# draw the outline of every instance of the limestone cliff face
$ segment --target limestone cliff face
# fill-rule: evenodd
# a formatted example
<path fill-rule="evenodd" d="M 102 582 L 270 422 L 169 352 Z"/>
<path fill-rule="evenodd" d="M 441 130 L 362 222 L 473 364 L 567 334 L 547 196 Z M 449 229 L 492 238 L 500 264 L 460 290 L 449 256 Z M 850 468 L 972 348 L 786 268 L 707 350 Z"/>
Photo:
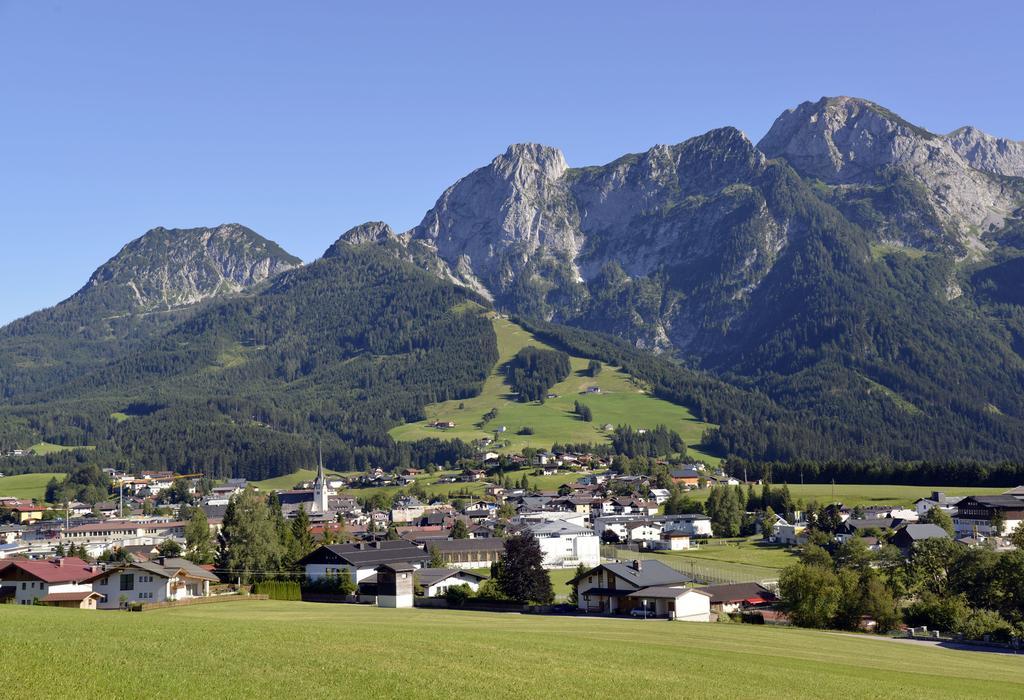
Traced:
<path fill-rule="evenodd" d="M 515 145 L 485 167 L 471 173 L 446 190 L 417 227 L 397 238 L 408 245 L 419 243 L 436 252 L 451 277 L 480 291 L 504 308 L 550 319 L 588 323 L 632 337 L 639 345 L 656 349 L 687 346 L 697 341 L 709 327 L 725 324 L 743 310 L 746 297 L 759 283 L 786 242 L 787 223 L 772 216 L 760 191 L 767 160 L 740 131 L 725 127 L 673 146 L 659 145 L 644 153 L 625 156 L 604 166 L 570 169 L 558 149 L 531 144 Z M 686 304 L 681 298 L 697 295 Z"/>
<path fill-rule="evenodd" d="M 931 133 L 866 100 L 842 97 L 805 103 L 781 115 L 756 147 L 736 128 L 721 128 L 674 145 L 659 145 L 600 166 L 569 168 L 560 150 L 535 144 L 518 144 L 447 188 L 417 227 L 398 235 L 380 222 L 367 223 L 344 234 L 338 244 L 384 244 L 402 258 L 473 289 L 507 311 L 619 334 L 646 348 L 708 356 L 755 341 L 750 331 L 777 312 L 765 304 L 801 286 L 810 260 L 825 265 L 815 283 L 827 290 L 831 266 L 871 265 L 871 245 L 897 243 L 957 260 L 985 258 L 1024 205 L 1024 183 L 1014 179 L 1018 145 L 964 129 L 945 138 Z"/>
<path fill-rule="evenodd" d="M 757 146 L 768 156 L 784 159 L 803 176 L 820 180 L 826 184 L 854 188 L 884 185 L 887 171 L 897 171 L 922 188 L 927 203 L 932 207 L 945 235 L 933 243 L 954 245 L 964 256 L 983 249 L 979 234 L 990 227 L 1000 227 L 1017 204 L 1018 191 L 976 167 L 963 153 L 970 150 L 957 142 L 929 132 L 908 122 L 890 111 L 866 100 L 847 97 L 836 97 L 807 102 L 782 114 Z M 904 241 L 913 245 L 922 244 L 922 239 Z"/>
<path fill-rule="evenodd" d="M 954 150 L 959 154 L 973 167 L 982 171 L 1007 176 L 1024 177 L 1024 142 L 995 137 L 970 126 L 966 126 L 954 131 L 945 137 Z"/>
<path fill-rule="evenodd" d="M 447 189 L 417 227 L 408 233 L 408 238 L 425 242 L 435 248 L 439 256 L 469 282 L 479 282 L 497 296 L 508 294 L 518 274 L 535 257 L 571 260 L 578 252 L 581 242 L 575 209 L 568 196 L 564 176 L 569 166 L 558 149 L 532 144 L 512 145 L 488 165 L 469 174 Z"/>
<path fill-rule="evenodd" d="M 187 306 L 223 294 L 236 292 L 259 283 L 283 271 L 299 265 L 301 261 L 246 227 L 236 224 L 227 224 L 212 228 L 174 229 L 155 228 L 128 244 L 116 255 L 95 271 L 88 282 L 71 300 L 83 301 L 90 298 L 100 299 L 109 312 L 142 312 Z"/>

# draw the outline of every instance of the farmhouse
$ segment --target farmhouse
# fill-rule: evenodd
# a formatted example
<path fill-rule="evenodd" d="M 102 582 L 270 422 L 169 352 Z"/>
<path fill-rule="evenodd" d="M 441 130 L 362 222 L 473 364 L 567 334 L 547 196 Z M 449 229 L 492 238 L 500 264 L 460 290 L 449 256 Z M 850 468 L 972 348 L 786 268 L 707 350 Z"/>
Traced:
<path fill-rule="evenodd" d="M 941 492 L 935 491 L 928 497 L 920 498 L 914 502 L 914 507 L 916 512 L 919 517 L 923 517 L 933 508 L 937 507 L 951 515 L 955 510 L 956 506 L 963 497 L 961 496 L 948 496 Z"/>
<path fill-rule="evenodd" d="M 969 496 L 961 500 L 957 505 L 957 511 L 953 521 L 957 536 L 967 536 L 976 533 L 984 535 L 1001 535 L 1015 530 L 1024 519 L 1024 500 L 1011 495 Z M 1002 519 L 1001 532 L 997 532 L 992 520 L 998 517 Z"/>
<path fill-rule="evenodd" d="M 116 609 L 126 604 L 163 602 L 209 596 L 209 584 L 220 582 L 217 577 L 201 567 L 185 559 L 160 557 L 151 561 L 135 562 L 107 568 L 92 576 L 89 580 L 95 592 L 101 595 L 98 605 L 99 609 Z"/>
<path fill-rule="evenodd" d="M 914 543 L 930 539 L 948 539 L 949 535 L 945 530 L 936 525 L 928 523 L 910 523 L 898 527 L 890 540 L 891 544 L 895 545 L 906 555 L 910 553 Z"/>
<path fill-rule="evenodd" d="M 614 613 L 626 613 L 635 606 L 635 601 L 626 599 L 628 595 L 645 588 L 660 586 L 672 587 L 677 586 L 684 586 L 690 581 L 689 577 L 656 560 L 635 560 L 629 563 L 604 563 L 569 581 L 576 584 L 578 592 L 577 606 L 581 610 L 591 612 Z"/>
<path fill-rule="evenodd" d="M 35 504 L 30 500 L 19 499 L 6 501 L 3 506 L 11 512 L 18 523 L 29 523 L 41 520 L 46 510 L 45 506 Z"/>
<path fill-rule="evenodd" d="M 402 540 L 396 540 L 329 545 L 323 545 L 299 561 L 299 565 L 304 567 L 307 579 L 316 580 L 339 574 L 344 570 L 348 571 L 351 581 L 356 584 L 373 575 L 380 566 L 386 564 L 407 564 L 420 568 L 428 562 L 429 556 L 421 546 Z"/>
<path fill-rule="evenodd" d="M 30 605 L 36 601 L 49 603 L 59 601 L 51 596 L 59 594 L 84 594 L 92 592 L 92 588 L 88 581 L 99 569 L 78 558 L 65 557 L 48 560 L 35 560 L 13 559 L 0 563 L 0 601 L 12 599 L 15 604 Z"/>
<path fill-rule="evenodd" d="M 699 485 L 700 479 L 707 477 L 704 473 L 696 467 L 691 465 L 681 468 L 670 470 L 670 477 L 674 483 L 692 487 Z"/>

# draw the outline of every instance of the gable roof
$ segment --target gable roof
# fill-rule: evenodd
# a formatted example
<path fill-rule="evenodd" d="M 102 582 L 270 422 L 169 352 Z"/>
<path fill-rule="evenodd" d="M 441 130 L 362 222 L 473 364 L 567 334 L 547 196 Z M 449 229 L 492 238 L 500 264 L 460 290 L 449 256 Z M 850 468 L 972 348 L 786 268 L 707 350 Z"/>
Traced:
<path fill-rule="evenodd" d="M 406 540 L 394 540 L 369 543 L 351 543 L 322 546 L 297 562 L 300 565 L 330 561 L 335 561 L 357 567 L 375 567 L 383 564 L 394 563 L 420 562 L 430 557 L 421 547 Z"/>
<path fill-rule="evenodd" d="M 697 593 L 711 598 L 711 594 L 702 589 L 685 587 L 686 586 L 650 586 L 635 591 L 629 592 L 626 597 L 676 598 L 687 593 Z"/>
<path fill-rule="evenodd" d="M 745 583 L 723 584 L 708 585 L 702 589 L 711 595 L 711 604 L 719 604 L 745 602 L 768 602 L 776 600 L 777 596 L 770 590 L 755 582 L 747 582 Z"/>
<path fill-rule="evenodd" d="M 0 563 L 0 578 L 4 578 L 10 575 L 16 569 L 38 580 L 48 583 L 64 583 L 84 580 L 92 576 L 96 568 L 81 559 L 73 557 L 65 557 L 61 559 L 43 560 L 30 560 L 14 559 Z"/>
<path fill-rule="evenodd" d="M 425 544 L 428 550 L 436 548 L 439 553 L 476 552 L 504 552 L 504 539 L 496 537 L 486 537 L 484 538 L 441 540 L 431 540 Z"/>
<path fill-rule="evenodd" d="M 949 534 L 944 529 L 937 525 L 929 523 L 912 523 L 904 525 L 897 529 L 894 539 L 908 539 L 913 542 L 935 538 L 949 538 Z"/>
<path fill-rule="evenodd" d="M 563 520 L 553 520 L 530 525 L 526 528 L 536 536 L 555 535 L 576 535 L 593 536 L 594 533 L 592 529 L 569 523 Z"/>
<path fill-rule="evenodd" d="M 43 603 L 62 602 L 80 602 L 88 598 L 94 598 L 99 599 L 103 596 L 90 590 L 81 591 L 58 593 L 50 593 L 39 601 Z"/>
<path fill-rule="evenodd" d="M 415 572 L 416 581 L 421 585 L 426 586 L 431 586 L 452 577 L 461 575 L 475 578 L 478 582 L 487 579 L 488 577 L 470 571 L 458 569 L 436 568 L 422 568 Z"/>
<path fill-rule="evenodd" d="M 995 509 L 1012 509 L 1010 510 L 1024 509 L 1024 500 L 1013 495 L 1008 495 L 1003 494 L 999 495 L 969 496 L 963 499 L 958 505 L 962 506 L 969 505 L 966 501 L 973 501 L 984 507 Z"/>
<path fill-rule="evenodd" d="M 182 574 L 187 577 L 216 582 L 221 581 L 218 577 L 200 566 L 188 560 L 180 558 L 158 558 L 153 560 L 137 562 L 130 562 L 103 569 L 91 576 L 88 580 L 97 580 L 109 575 L 131 569 L 136 569 L 166 579 Z"/>
<path fill-rule="evenodd" d="M 598 566 L 569 581 L 569 583 L 577 582 L 582 579 L 589 576 L 602 569 L 610 572 L 619 578 L 639 588 L 662 585 L 681 584 L 692 581 L 691 577 L 675 570 L 658 560 L 640 560 L 641 567 L 638 571 L 632 562 L 628 563 L 622 562 L 605 563 Z"/>

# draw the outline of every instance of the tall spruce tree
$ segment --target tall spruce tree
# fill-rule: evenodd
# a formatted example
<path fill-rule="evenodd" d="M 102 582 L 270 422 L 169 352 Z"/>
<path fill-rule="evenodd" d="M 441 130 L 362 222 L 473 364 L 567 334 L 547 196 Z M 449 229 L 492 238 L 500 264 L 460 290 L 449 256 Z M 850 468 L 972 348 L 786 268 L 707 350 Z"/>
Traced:
<path fill-rule="evenodd" d="M 191 516 L 185 528 L 187 555 L 190 560 L 198 564 L 212 563 L 214 552 L 209 523 L 206 514 L 202 509 L 197 507 L 192 510 Z"/>
<path fill-rule="evenodd" d="M 220 567 L 225 570 L 229 577 L 247 583 L 277 573 L 283 555 L 279 532 L 265 500 L 250 486 L 242 492 L 231 497 L 225 514 L 222 531 L 223 546 Z"/>
<path fill-rule="evenodd" d="M 543 553 L 537 540 L 530 532 L 510 537 L 505 541 L 504 555 L 499 572 L 498 585 L 503 594 L 512 600 L 525 603 L 530 602 L 541 604 L 550 604 L 554 599 L 554 593 L 548 572 L 543 567 Z"/>
<path fill-rule="evenodd" d="M 303 505 L 300 505 L 295 518 L 291 523 L 291 559 L 293 564 L 311 552 L 314 545 L 310 528 L 310 520 Z"/>

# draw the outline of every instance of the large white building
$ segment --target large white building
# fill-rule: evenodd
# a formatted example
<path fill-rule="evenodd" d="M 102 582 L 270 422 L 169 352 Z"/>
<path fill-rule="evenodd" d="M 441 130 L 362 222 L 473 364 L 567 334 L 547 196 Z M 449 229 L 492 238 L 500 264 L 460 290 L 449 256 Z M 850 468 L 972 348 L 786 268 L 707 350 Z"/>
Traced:
<path fill-rule="evenodd" d="M 600 561 L 600 546 L 599 539 L 592 529 L 562 521 L 548 521 L 529 525 L 528 529 L 537 539 L 544 555 L 543 566 L 547 568 L 572 568 L 582 563 L 587 566 L 596 566 Z"/>
<path fill-rule="evenodd" d="M 87 601 L 93 591 L 89 579 L 96 574 L 97 568 L 78 558 L 65 557 L 46 560 L 35 560 L 13 559 L 0 563 L 0 602 L 11 599 L 15 604 L 30 605 L 37 601 L 47 603 L 55 600 L 55 596 L 64 601 L 71 595 L 79 596 L 81 601 Z"/>

